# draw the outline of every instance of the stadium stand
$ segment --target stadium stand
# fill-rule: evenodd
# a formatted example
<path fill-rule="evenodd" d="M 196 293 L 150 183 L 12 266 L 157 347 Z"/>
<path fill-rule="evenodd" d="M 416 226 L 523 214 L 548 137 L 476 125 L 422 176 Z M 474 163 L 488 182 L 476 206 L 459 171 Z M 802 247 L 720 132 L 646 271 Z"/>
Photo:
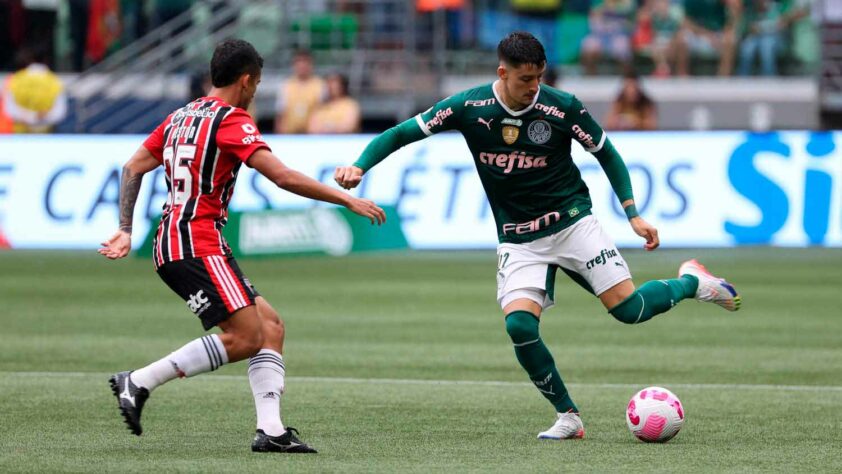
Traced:
<path fill-rule="evenodd" d="M 822 81 L 815 80 L 819 65 L 819 27 L 827 2 L 802 0 L 770 0 L 786 21 L 781 23 L 782 48 L 777 57 L 777 77 L 710 79 L 717 72 L 718 52 L 692 57 L 689 78 L 675 77 L 675 67 L 665 67 L 652 43 L 673 37 L 678 43 L 685 28 L 679 21 L 687 7 L 719 0 L 637 0 L 633 25 L 628 32 L 634 52 L 628 64 L 620 64 L 605 54 L 596 66 L 598 77 L 587 76 L 582 65 L 582 42 L 591 32 L 594 14 L 607 0 L 451 0 L 286 0 L 235 1 L 199 0 L 88 3 L 70 0 L 58 1 L 51 15 L 40 11 L 33 17 L 55 29 L 55 40 L 43 38 L 52 47 L 54 68 L 68 86 L 70 104 L 66 119 L 55 129 L 60 132 L 95 133 L 134 133 L 150 131 L 159 116 L 188 98 L 190 77 L 201 73 L 215 42 L 234 35 L 251 41 L 266 59 L 263 82 L 256 104 L 256 115 L 261 126 L 270 129 L 278 83 L 289 74 L 293 52 L 301 47 L 312 50 L 319 75 L 340 71 L 348 76 L 350 93 L 361 102 L 364 131 L 376 131 L 414 113 L 465 84 L 493 79 L 496 43 L 502 33 L 517 29 L 529 30 L 546 45 L 550 66 L 564 78 L 558 85 L 576 93 L 600 112 L 616 94 L 619 78 L 629 66 L 639 74 L 659 105 L 661 128 L 804 128 L 818 125 L 819 86 L 825 104 L 834 102 L 840 68 L 826 65 Z M 26 43 L 28 18 L 36 13 L 14 1 L 0 6 L 0 24 L 13 25 L 0 35 L 0 44 L 15 48 Z M 827 60 L 834 60 L 836 31 L 829 22 L 823 33 Z M 669 5 L 669 17 L 652 16 L 657 2 Z M 752 18 L 753 1 L 740 2 L 744 18 Z M 0 55 L 0 67 L 11 71 L 8 55 Z M 102 25 L 121 27 L 117 30 L 102 29 Z"/>

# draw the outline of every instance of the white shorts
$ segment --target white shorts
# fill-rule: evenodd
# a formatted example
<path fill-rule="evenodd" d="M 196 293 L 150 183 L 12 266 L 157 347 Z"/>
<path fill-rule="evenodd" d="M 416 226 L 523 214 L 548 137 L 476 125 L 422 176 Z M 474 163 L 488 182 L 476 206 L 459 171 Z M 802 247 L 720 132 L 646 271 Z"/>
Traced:
<path fill-rule="evenodd" d="M 590 215 L 583 218 L 573 225 L 554 234 L 523 244 L 502 243 L 498 245 L 497 294 L 498 303 L 503 307 L 517 299 L 524 298 L 531 299 L 546 309 L 554 305 L 554 285 L 556 272 L 560 268 L 579 285 L 597 296 L 619 283 L 631 278 L 627 265 L 611 238 L 604 231 L 595 217 Z"/>

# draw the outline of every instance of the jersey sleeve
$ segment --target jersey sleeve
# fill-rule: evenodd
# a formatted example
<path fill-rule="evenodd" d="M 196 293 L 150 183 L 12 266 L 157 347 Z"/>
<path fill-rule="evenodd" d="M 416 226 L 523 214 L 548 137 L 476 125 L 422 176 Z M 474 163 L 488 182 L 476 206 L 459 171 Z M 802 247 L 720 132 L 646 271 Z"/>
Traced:
<path fill-rule="evenodd" d="M 578 142 L 588 153 L 595 153 L 601 150 L 605 144 L 606 134 L 600 125 L 596 122 L 582 103 L 574 96 L 568 108 L 567 115 L 570 118 L 571 126 L 568 132 L 574 140 Z"/>
<path fill-rule="evenodd" d="M 249 157 L 261 148 L 265 148 L 271 151 L 270 147 L 266 144 L 249 114 L 244 110 L 240 108 L 234 108 L 223 120 L 217 132 L 216 140 L 218 148 L 223 151 L 234 155 L 239 160 L 243 162 L 247 161 Z"/>
<path fill-rule="evenodd" d="M 462 94 L 456 94 L 440 101 L 432 107 L 425 111 L 415 116 L 415 121 L 423 133 L 428 136 L 444 131 L 458 129 L 459 122 L 464 106 Z"/>
<path fill-rule="evenodd" d="M 170 123 L 171 116 L 168 116 L 166 120 L 161 123 L 146 139 L 143 144 L 144 148 L 146 148 L 159 162 L 163 162 L 164 129 L 166 128 L 166 125 Z"/>

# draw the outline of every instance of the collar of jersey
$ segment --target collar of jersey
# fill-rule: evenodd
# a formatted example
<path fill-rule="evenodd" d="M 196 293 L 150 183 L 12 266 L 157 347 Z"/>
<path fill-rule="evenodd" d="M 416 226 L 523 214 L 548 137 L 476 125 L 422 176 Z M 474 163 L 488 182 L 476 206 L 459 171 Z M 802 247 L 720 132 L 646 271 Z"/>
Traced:
<path fill-rule="evenodd" d="M 538 100 L 541 90 L 539 86 L 538 91 L 533 99 L 532 103 L 527 107 L 519 111 L 515 111 L 509 108 L 504 102 L 498 94 L 496 87 L 497 83 L 501 81 L 498 78 L 492 85 L 492 90 L 495 97 L 502 108 L 509 114 L 513 116 L 519 116 L 524 114 L 528 112 L 533 109 Z"/>

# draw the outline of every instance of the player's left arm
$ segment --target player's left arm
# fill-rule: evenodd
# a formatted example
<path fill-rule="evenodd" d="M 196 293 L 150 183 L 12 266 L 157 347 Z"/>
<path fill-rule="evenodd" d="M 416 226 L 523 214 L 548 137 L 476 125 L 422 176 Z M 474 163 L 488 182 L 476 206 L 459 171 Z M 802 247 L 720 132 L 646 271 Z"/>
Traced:
<path fill-rule="evenodd" d="M 98 253 L 112 260 L 124 257 L 128 254 L 131 248 L 132 221 L 136 202 L 142 182 L 143 175 L 157 168 L 161 163 L 157 157 L 144 146 L 141 146 L 123 167 L 119 196 L 119 205 L 120 209 L 119 220 L 119 229 L 113 236 L 104 242 Z"/>
<path fill-rule="evenodd" d="M 573 117 L 570 133 L 573 139 L 579 142 L 585 150 L 594 155 L 598 160 L 622 206 L 631 226 L 635 233 L 647 240 L 644 246 L 645 250 L 655 250 L 659 245 L 659 239 L 657 229 L 639 216 L 636 209 L 630 176 L 627 168 L 622 158 L 600 125 L 592 117 L 579 100 L 574 98 L 569 111 L 569 117 Z"/>

